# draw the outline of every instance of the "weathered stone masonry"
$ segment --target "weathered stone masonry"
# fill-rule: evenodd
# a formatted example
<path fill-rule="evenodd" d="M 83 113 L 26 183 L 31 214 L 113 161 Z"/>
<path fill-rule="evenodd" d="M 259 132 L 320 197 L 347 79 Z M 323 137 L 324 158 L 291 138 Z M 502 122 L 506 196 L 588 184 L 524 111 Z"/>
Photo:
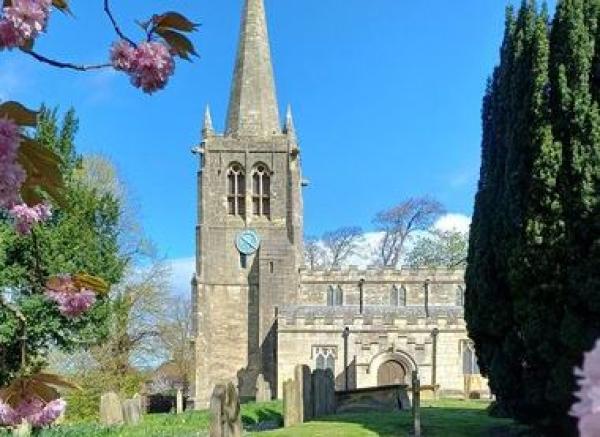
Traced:
<path fill-rule="evenodd" d="M 334 371 L 337 388 L 373 386 L 401 381 L 417 368 L 424 384 L 435 382 L 448 391 L 462 392 L 464 386 L 465 358 L 472 361 L 463 318 L 463 271 L 449 271 L 369 269 L 363 270 L 310 271 L 303 268 L 303 227 L 302 176 L 299 146 L 290 109 L 281 128 L 263 0 L 245 0 L 225 131 L 222 135 L 214 130 L 209 109 L 205 114 L 202 143 L 194 151 L 199 155 L 196 274 L 192 281 L 196 354 L 195 403 L 197 408 L 207 408 L 215 384 L 231 382 L 236 384 L 242 398 L 255 396 L 256 379 L 261 373 L 277 396 L 281 396 L 283 381 L 291 377 L 296 364 L 305 364 L 312 368 L 329 368 Z M 260 238 L 260 248 L 250 255 L 243 255 L 235 245 L 236 238 L 245 230 L 253 230 Z M 348 367 L 344 371 L 344 357 L 348 355 Z"/>

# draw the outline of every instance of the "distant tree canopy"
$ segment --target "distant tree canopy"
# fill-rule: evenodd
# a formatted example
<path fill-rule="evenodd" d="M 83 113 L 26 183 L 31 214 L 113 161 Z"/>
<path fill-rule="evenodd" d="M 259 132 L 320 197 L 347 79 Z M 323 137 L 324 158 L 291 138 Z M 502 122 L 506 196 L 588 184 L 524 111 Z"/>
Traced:
<path fill-rule="evenodd" d="M 42 293 L 34 292 L 44 282 L 39 279 L 55 274 L 85 272 L 99 277 L 112 284 L 120 280 L 128 260 L 119 250 L 119 220 L 121 209 L 118 199 L 108 193 L 101 193 L 81 182 L 78 174 L 81 170 L 81 157 L 75 150 L 74 140 L 78 125 L 74 111 L 67 112 L 62 122 L 58 121 L 57 111 L 44 109 L 39 119 L 36 135 L 39 142 L 57 153 L 62 158 L 68 208 L 55 210 L 51 221 L 31 235 L 25 237 L 17 235 L 6 216 L 0 219 L 0 290 L 19 306 L 27 321 L 27 346 L 31 366 L 41 366 L 50 347 L 58 347 L 68 350 L 97 342 L 107 334 L 108 303 L 101 298 L 91 311 L 73 320 L 62 316 L 54 303 L 49 302 Z M 20 365 L 19 334 L 15 317 L 10 311 L 0 311 L 0 387 L 14 376 Z"/>
<path fill-rule="evenodd" d="M 448 268 L 464 268 L 466 265 L 466 261 L 468 246 L 468 233 L 464 233 L 459 231 L 438 231 L 436 230 L 416 238 L 412 247 L 407 254 L 405 264 L 411 267 Z"/>
<path fill-rule="evenodd" d="M 600 334 L 600 128 L 600 62 L 600 0 L 559 0 L 551 25 L 546 7 L 540 11 L 535 1 L 523 1 L 518 12 L 508 9 L 500 62 L 489 81 L 482 109 L 483 130 L 481 171 L 471 230 L 466 278 L 466 317 L 470 335 L 476 344 L 480 366 L 496 396 L 497 410 L 550 431 L 552 435 L 575 435 L 574 422 L 568 415 L 575 387 L 573 369 L 581 364 L 583 352 L 590 349 Z"/>

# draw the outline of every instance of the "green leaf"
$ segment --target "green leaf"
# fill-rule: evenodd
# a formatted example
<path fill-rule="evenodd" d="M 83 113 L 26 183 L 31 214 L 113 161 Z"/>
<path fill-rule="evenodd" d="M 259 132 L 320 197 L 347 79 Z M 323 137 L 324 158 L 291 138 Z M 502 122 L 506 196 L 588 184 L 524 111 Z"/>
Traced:
<path fill-rule="evenodd" d="M 180 13 L 170 11 L 160 15 L 155 15 L 152 20 L 156 28 L 169 28 L 177 30 L 184 32 L 192 32 L 198 29 L 198 24 L 192 22 Z"/>
<path fill-rule="evenodd" d="M 187 37 L 178 32 L 169 29 L 161 28 L 157 28 L 156 31 L 165 41 L 178 56 L 189 61 L 190 59 L 189 55 L 191 54 L 195 56 L 199 56 L 198 55 L 192 43 Z"/>
<path fill-rule="evenodd" d="M 38 112 L 29 109 L 17 102 L 13 101 L 8 101 L 0 104 L 0 118 L 6 117 L 12 120 L 16 123 L 22 126 L 36 126 L 37 124 Z"/>

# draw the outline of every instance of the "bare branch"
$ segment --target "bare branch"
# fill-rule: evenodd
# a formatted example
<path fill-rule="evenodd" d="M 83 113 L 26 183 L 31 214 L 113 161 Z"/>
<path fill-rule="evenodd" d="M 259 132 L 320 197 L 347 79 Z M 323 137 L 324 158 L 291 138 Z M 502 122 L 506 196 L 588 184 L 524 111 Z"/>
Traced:
<path fill-rule="evenodd" d="M 39 61 L 55 67 L 60 68 L 69 69 L 79 71 L 89 71 L 102 69 L 112 67 L 110 63 L 102 64 L 93 64 L 91 65 L 75 64 L 67 62 L 64 62 L 52 59 L 33 51 L 32 49 L 21 48 L 21 51 L 29 55 Z"/>
<path fill-rule="evenodd" d="M 339 267 L 347 261 L 352 255 L 356 254 L 359 244 L 363 238 L 363 233 L 361 227 L 343 227 L 334 231 L 328 232 L 323 235 L 323 244 L 328 253 L 330 266 L 333 267 Z"/>
<path fill-rule="evenodd" d="M 112 13 L 110 9 L 109 0 L 104 0 L 104 10 L 106 14 L 111 22 L 115 31 L 120 38 L 128 42 L 135 47 L 137 47 L 137 45 L 122 32 Z"/>

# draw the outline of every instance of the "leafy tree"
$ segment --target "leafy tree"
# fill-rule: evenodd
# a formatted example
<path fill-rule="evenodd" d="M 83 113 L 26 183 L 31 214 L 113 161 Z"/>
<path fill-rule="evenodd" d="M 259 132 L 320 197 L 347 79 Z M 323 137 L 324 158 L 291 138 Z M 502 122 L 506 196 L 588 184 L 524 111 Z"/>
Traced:
<path fill-rule="evenodd" d="M 109 194 L 100 194 L 80 183 L 74 176 L 80 166 L 81 158 L 77 155 L 73 141 L 77 130 L 77 120 L 72 110 L 68 112 L 59 127 L 57 112 L 45 109 L 41 114 L 36 135 L 40 142 L 61 157 L 66 183 L 65 197 L 69 208 L 56 208 L 50 222 L 45 226 L 36 228 L 30 236 L 20 236 L 14 231 L 9 219 L 5 217 L 0 225 L 0 288 L 20 310 L 27 321 L 27 336 L 28 364 L 36 368 L 42 365 L 49 348 L 56 346 L 68 350 L 97 342 L 107 334 L 106 320 L 109 308 L 105 299 L 101 298 L 92 310 L 75 319 L 69 319 L 60 314 L 56 305 L 44 297 L 39 288 L 48 276 L 70 272 L 85 272 L 99 277 L 110 283 L 118 283 L 128 260 L 119 254 L 118 241 L 119 202 Z M 0 352 L 3 358 L 0 362 L 0 386 L 14 377 L 21 364 L 21 353 L 19 343 L 19 324 L 14 313 L 4 310 L 0 312 Z"/>
<path fill-rule="evenodd" d="M 468 244 L 468 233 L 464 233 L 459 231 L 436 231 L 417 237 L 414 245 L 407 254 L 405 264 L 411 267 L 450 268 L 464 268 L 466 263 Z"/>

